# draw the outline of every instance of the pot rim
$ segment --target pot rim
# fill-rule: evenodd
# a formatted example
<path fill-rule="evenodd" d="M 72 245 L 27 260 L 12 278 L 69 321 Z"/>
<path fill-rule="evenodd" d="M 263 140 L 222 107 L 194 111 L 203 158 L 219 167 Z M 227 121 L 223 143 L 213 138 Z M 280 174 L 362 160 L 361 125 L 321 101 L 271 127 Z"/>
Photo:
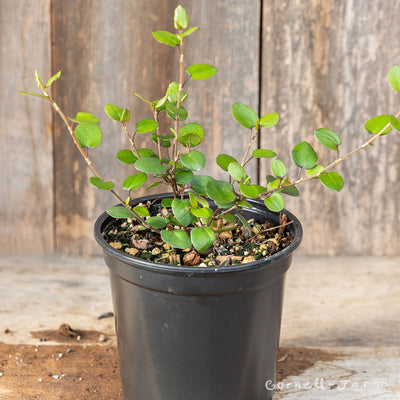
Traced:
<path fill-rule="evenodd" d="M 258 268 L 271 266 L 279 259 L 290 256 L 299 246 L 302 240 L 303 230 L 300 222 L 294 214 L 284 208 L 282 211 L 288 216 L 288 221 L 293 221 L 289 228 L 294 237 L 292 242 L 284 249 L 266 258 L 243 264 L 238 264 L 226 267 L 205 267 L 203 268 L 195 266 L 178 266 L 171 264 L 158 263 L 129 255 L 115 249 L 103 238 L 102 234 L 105 223 L 114 219 L 105 211 L 98 217 L 94 225 L 94 235 L 97 242 L 102 248 L 104 252 L 108 253 L 124 263 L 129 264 L 135 267 L 153 271 L 159 273 L 178 275 L 203 276 L 219 274 L 227 274 L 250 271 Z M 141 197 L 133 200 L 133 204 L 171 197 L 173 193 L 164 193 Z M 262 207 L 261 211 L 270 215 L 274 215 L 278 218 L 279 213 L 274 213 L 266 208 L 263 201 L 259 199 L 248 199 L 247 201 L 251 203 L 260 210 L 260 206 Z"/>

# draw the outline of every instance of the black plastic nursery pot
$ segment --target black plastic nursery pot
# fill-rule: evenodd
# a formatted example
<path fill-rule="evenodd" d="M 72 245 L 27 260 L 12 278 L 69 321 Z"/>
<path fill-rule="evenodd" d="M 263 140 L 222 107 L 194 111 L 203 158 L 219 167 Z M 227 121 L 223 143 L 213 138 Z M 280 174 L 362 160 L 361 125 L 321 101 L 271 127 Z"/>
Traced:
<path fill-rule="evenodd" d="M 285 210 L 288 220 L 293 222 L 287 227 L 294 237 L 292 243 L 283 250 L 268 258 L 245 264 L 214 268 L 188 267 L 160 264 L 133 257 L 114 249 L 104 240 L 102 233 L 113 220 L 107 213 L 101 215 L 95 223 L 95 238 L 103 249 L 105 261 L 110 270 L 110 274 L 122 383 L 125 400 L 267 400 L 272 399 L 276 373 L 277 355 L 280 331 L 285 274 L 291 263 L 294 250 L 299 246 L 302 238 L 302 227 L 296 217 Z M 253 208 L 243 210 L 242 214 L 248 219 L 252 218 L 263 223 L 266 219 L 278 223 L 279 216 L 267 210 L 263 202 L 252 199 Z M 135 203 L 171 196 L 167 194 L 136 199 Z"/>

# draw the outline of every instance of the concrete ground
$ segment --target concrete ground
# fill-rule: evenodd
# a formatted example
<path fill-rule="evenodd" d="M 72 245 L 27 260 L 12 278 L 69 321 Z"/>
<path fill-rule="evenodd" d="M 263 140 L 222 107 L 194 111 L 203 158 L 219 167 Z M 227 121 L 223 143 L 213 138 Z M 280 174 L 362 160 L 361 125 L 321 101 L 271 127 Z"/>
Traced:
<path fill-rule="evenodd" d="M 400 399 L 400 258 L 369 258 L 357 257 L 313 258 L 297 257 L 287 275 L 281 342 L 281 346 L 297 346 L 320 351 L 324 357 L 299 375 L 288 377 L 278 385 L 274 400 L 314 400 L 325 399 L 357 400 L 378 399 L 383 400 Z M 99 315 L 112 310 L 107 270 L 101 258 L 20 257 L 0 255 L 0 343 L 17 344 L 37 344 L 39 339 L 32 337 L 31 332 L 55 329 L 65 322 L 82 330 L 92 330 L 104 332 L 111 341 L 115 341 L 113 318 L 97 319 Z M 0 389 L 2 377 L 0 373 Z"/>

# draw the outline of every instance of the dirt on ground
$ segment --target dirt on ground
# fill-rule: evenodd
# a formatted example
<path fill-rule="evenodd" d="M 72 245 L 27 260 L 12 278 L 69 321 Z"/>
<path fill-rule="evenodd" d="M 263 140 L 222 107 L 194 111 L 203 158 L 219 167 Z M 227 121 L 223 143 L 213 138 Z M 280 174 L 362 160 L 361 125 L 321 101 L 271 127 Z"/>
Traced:
<path fill-rule="evenodd" d="M 82 338 L 78 340 L 74 337 L 72 343 L 63 332 L 57 331 L 38 331 L 32 335 L 47 344 L 29 345 L 13 345 L 0 343 L 0 400 L 110 400 L 123 400 L 119 372 L 117 350 L 114 341 L 98 341 L 102 336 L 102 332 L 82 331 Z M 317 349 L 294 347 L 282 347 L 279 352 L 278 361 L 277 378 L 278 382 L 291 375 L 299 375 L 318 361 L 324 361 L 332 359 L 332 355 Z"/>

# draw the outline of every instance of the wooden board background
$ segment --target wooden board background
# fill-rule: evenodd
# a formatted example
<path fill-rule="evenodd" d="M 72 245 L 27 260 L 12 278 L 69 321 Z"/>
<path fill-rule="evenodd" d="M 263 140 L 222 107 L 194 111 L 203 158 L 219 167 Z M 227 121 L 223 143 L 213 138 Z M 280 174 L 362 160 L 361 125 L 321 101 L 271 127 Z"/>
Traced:
<path fill-rule="evenodd" d="M 105 176 L 120 183 L 129 172 L 115 160 L 115 152 L 128 147 L 119 126 L 104 115 L 103 106 L 109 102 L 132 110 L 134 121 L 150 115 L 144 105 L 131 94 L 136 91 L 151 99 L 162 97 L 168 82 L 176 78 L 177 54 L 175 50 L 154 42 L 151 31 L 172 29 L 171 16 L 179 1 L 89 0 L 62 1 L 58 0 L 0 0 L 0 86 L 4 97 L 0 111 L 0 219 L 2 226 L 0 249 L 1 253 L 47 253 L 91 255 L 100 253 L 92 237 L 93 221 L 103 209 L 115 203 L 112 197 L 88 185 L 89 173 L 57 116 L 52 114 L 45 102 L 16 94 L 17 89 L 34 91 L 33 71 L 36 67 L 45 79 L 62 68 L 64 77 L 56 83 L 53 95 L 67 114 L 72 117 L 79 111 L 86 111 L 100 117 L 105 143 L 89 153 Z M 383 113 L 396 113 L 400 104 L 399 97 L 385 81 L 390 66 L 400 62 L 399 27 L 400 1 L 396 0 L 218 0 L 191 1 L 181 0 L 181 4 L 188 10 L 191 24 L 200 26 L 201 30 L 187 39 L 186 64 L 205 62 L 218 66 L 218 74 L 210 80 L 193 82 L 189 89 L 188 109 L 191 121 L 201 121 L 208 138 L 201 147 L 208 159 L 206 171 L 218 177 L 224 176 L 213 163 L 217 154 L 223 152 L 242 158 L 247 135 L 231 117 L 231 104 L 238 100 L 264 112 L 280 112 L 281 119 L 276 128 L 262 132 L 261 145 L 279 151 L 279 157 L 290 165 L 290 151 L 293 145 L 304 139 L 312 141 L 315 128 L 328 126 L 343 137 L 342 153 L 361 143 L 368 137 L 362 126 L 369 117 Z M 301 218 L 305 229 L 305 237 L 301 250 L 302 254 L 399 255 L 400 190 L 398 184 L 400 161 L 400 135 L 390 134 L 374 146 L 358 154 L 337 169 L 345 176 L 345 187 L 340 194 L 329 192 L 316 182 L 303 186 L 301 199 L 288 199 L 287 206 Z M 253 164 L 250 169 L 253 179 L 263 183 L 269 163 Z M 329 151 L 322 151 L 321 157 L 332 157 Z M 295 177 L 298 172 L 291 166 L 290 174 Z"/>

